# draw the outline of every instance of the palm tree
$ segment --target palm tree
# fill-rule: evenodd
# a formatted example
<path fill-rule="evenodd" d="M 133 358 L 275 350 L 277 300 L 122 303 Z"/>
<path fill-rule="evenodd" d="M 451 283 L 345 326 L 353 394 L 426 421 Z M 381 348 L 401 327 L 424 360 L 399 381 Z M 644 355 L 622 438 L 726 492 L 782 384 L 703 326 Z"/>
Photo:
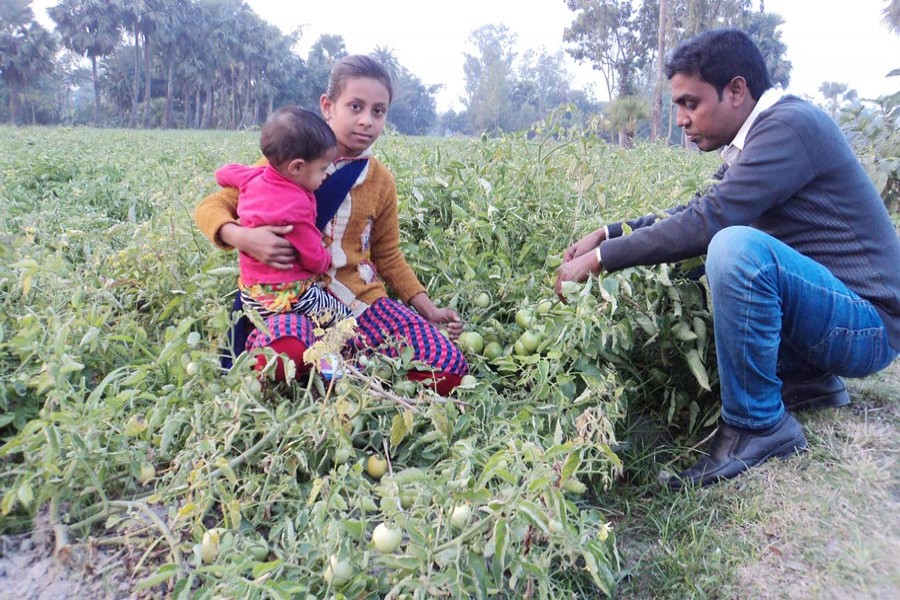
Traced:
<path fill-rule="evenodd" d="M 651 124 L 651 140 L 657 139 L 662 133 L 663 90 L 665 83 L 664 67 L 666 48 L 666 37 L 668 17 L 668 0 L 659 0 L 658 32 L 657 47 L 657 70 L 656 83 L 653 94 L 653 99 Z"/>
<path fill-rule="evenodd" d="M 53 60 L 56 49 L 56 41 L 52 34 L 34 20 L 33 13 L 27 0 L 5 0 L 0 6 L 0 75 L 8 87 L 11 119 L 15 123 L 19 123 L 19 97 L 23 86 L 34 80 L 37 76 L 50 73 L 54 66 Z"/>
<path fill-rule="evenodd" d="M 882 12 L 883 16 L 883 22 L 891 32 L 900 35 L 900 0 L 888 0 Z"/>
<path fill-rule="evenodd" d="M 832 82 L 823 82 L 820 86 L 819 90 L 822 94 L 828 103 L 829 112 L 833 120 L 837 118 L 837 111 L 840 101 L 840 97 L 846 92 L 848 87 L 847 84 Z"/>
<path fill-rule="evenodd" d="M 393 50 L 392 50 L 386 46 L 377 46 L 371 54 L 371 57 L 375 59 L 387 69 L 392 79 L 397 79 L 401 68 Z"/>
<path fill-rule="evenodd" d="M 167 129 L 173 127 L 174 123 L 173 107 L 174 103 L 174 90 L 176 74 L 176 66 L 189 58 L 192 47 L 191 40 L 195 35 L 196 30 L 201 28 L 200 21 L 201 14 L 194 3 L 174 2 L 168 1 L 165 7 L 165 11 L 156 35 L 157 43 L 157 50 L 161 58 L 164 67 L 166 86 L 166 99 L 162 126 Z"/>
<path fill-rule="evenodd" d="M 619 145 L 623 148 L 631 148 L 638 123 L 645 120 L 650 116 L 646 102 L 643 98 L 636 96 L 620 96 L 611 102 L 607 108 L 610 122 L 619 132 Z"/>
<path fill-rule="evenodd" d="M 101 0 L 62 0 L 59 5 L 48 8 L 49 17 L 56 23 L 56 28 L 61 37 L 63 45 L 76 54 L 89 58 L 91 62 L 94 93 L 94 126 L 100 126 L 101 89 L 98 74 L 98 59 L 109 55 L 114 51 L 120 40 L 121 31 L 119 19 L 115 12 L 116 4 Z"/>

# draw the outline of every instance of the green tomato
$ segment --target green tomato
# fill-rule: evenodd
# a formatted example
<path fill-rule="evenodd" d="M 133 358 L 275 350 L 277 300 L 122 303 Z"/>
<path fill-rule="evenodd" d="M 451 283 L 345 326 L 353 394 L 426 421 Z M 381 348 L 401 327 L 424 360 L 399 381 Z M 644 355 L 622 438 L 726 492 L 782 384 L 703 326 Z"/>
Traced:
<path fill-rule="evenodd" d="M 522 357 L 531 355 L 534 351 L 529 351 L 524 345 L 523 341 L 520 339 L 514 343 L 513 348 L 513 353 L 517 356 L 522 356 Z"/>
<path fill-rule="evenodd" d="M 401 506 L 405 511 L 412 507 L 415 502 L 417 496 L 415 492 L 411 491 L 401 490 L 399 496 Z"/>
<path fill-rule="evenodd" d="M 252 542 L 247 549 L 249 553 L 256 562 L 263 562 L 267 560 L 269 553 L 268 545 L 263 539 L 259 539 Z"/>
<path fill-rule="evenodd" d="M 530 354 L 535 352 L 542 341 L 544 337 L 540 334 L 529 331 L 526 331 L 519 337 L 525 350 Z"/>
<path fill-rule="evenodd" d="M 484 348 L 484 340 L 480 333 L 473 331 L 468 331 L 462 333 L 459 337 L 459 344 L 464 353 L 473 354 L 480 354 Z"/>
<path fill-rule="evenodd" d="M 481 292 L 473 299 L 473 303 L 476 307 L 481 308 L 486 308 L 491 304 L 491 299 L 489 295 L 485 292 Z"/>
<path fill-rule="evenodd" d="M 341 445 L 334 451 L 333 460 L 334 465 L 340 465 L 345 464 L 350 457 L 352 452 L 351 448 L 345 445 Z"/>
<path fill-rule="evenodd" d="M 199 372 L 200 368 L 199 363 L 192 361 L 187 364 L 186 369 L 186 374 L 191 377 L 195 376 Z"/>
<path fill-rule="evenodd" d="M 492 341 L 487 344 L 484 349 L 484 356 L 490 360 L 492 360 L 501 357 L 503 354 L 503 346 L 497 341 Z"/>
<path fill-rule="evenodd" d="M 401 529 L 391 527 L 385 523 L 381 523 L 375 527 L 372 536 L 372 540 L 375 547 L 380 553 L 387 554 L 392 553 L 398 549 L 402 541 L 403 535 Z"/>
<path fill-rule="evenodd" d="M 392 389 L 397 395 L 405 397 L 414 397 L 418 389 L 414 381 L 404 380 L 395 383 L 392 385 Z"/>
<path fill-rule="evenodd" d="M 515 315 L 515 322 L 523 329 L 527 329 L 531 326 L 534 321 L 534 316 L 531 310 L 523 308 L 517 311 Z"/>
<path fill-rule="evenodd" d="M 449 519 L 452 526 L 457 529 L 462 529 L 468 521 L 472 512 L 470 505 L 466 504 L 461 504 L 454 507 L 452 511 Z"/>
<path fill-rule="evenodd" d="M 333 555 L 329 559 L 329 564 L 324 572 L 323 577 L 327 583 L 332 584 L 337 587 L 344 586 L 355 574 L 351 563 L 347 560 L 339 560 L 337 556 Z"/>

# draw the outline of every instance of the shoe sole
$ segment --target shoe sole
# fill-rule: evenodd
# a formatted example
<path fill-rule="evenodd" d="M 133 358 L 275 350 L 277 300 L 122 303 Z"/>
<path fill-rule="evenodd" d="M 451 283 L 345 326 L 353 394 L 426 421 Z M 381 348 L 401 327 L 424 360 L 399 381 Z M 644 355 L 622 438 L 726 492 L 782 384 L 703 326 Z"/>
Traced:
<path fill-rule="evenodd" d="M 804 436 L 799 439 L 799 444 L 797 439 L 784 445 L 766 456 L 751 466 L 756 466 L 770 459 L 775 458 L 783 459 L 792 457 L 800 453 L 808 451 L 808 443 Z"/>

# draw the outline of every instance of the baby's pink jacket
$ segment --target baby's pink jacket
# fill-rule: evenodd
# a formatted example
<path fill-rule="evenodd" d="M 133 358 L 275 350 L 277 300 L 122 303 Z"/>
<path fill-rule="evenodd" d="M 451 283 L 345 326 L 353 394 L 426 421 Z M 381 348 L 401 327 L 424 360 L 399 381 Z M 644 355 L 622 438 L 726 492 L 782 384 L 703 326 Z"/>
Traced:
<path fill-rule="evenodd" d="M 237 211 L 242 227 L 257 227 L 265 225 L 293 225 L 293 230 L 284 236 L 299 252 L 299 261 L 289 270 L 281 270 L 270 267 L 243 253 L 238 256 L 241 280 L 247 286 L 263 283 L 283 283 L 314 278 L 325 272 L 331 264 L 331 257 L 322 245 L 322 234 L 316 227 L 316 202 L 313 194 L 282 175 L 270 165 L 255 167 L 233 164 L 229 164 L 216 171 L 216 180 L 220 186 L 237 188 L 239 192 Z"/>

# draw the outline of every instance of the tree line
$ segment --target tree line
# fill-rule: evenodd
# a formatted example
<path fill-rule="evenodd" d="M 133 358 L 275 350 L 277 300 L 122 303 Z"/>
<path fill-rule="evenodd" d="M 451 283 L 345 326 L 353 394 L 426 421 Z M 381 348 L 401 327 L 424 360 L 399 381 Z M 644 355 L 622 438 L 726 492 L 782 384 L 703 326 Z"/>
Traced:
<path fill-rule="evenodd" d="M 258 126 L 275 107 L 289 103 L 315 108 L 333 62 L 347 53 L 342 36 L 322 35 L 303 58 L 294 51 L 302 31 L 286 34 L 256 15 L 243 0 L 62 0 L 47 10 L 55 27 L 49 31 L 36 20 L 29 0 L 4 0 L 0 5 L 0 122 L 41 124 L 90 124 L 94 126 L 239 129 Z M 674 138 L 672 113 L 663 109 L 666 86 L 660 58 L 677 43 L 705 29 L 723 26 L 740 27 L 754 37 L 766 58 L 774 81 L 787 86 L 791 69 L 780 34 L 781 16 L 766 12 L 762 0 L 564 0 L 574 17 L 563 35 L 567 53 L 576 60 L 594 66 L 608 102 L 598 102 L 590 91 L 572 89 L 563 52 L 516 52 L 516 35 L 503 25 L 486 25 L 470 34 L 470 52 L 464 54 L 465 93 L 462 110 L 437 114 L 435 98 L 441 85 L 428 85 L 398 62 L 389 47 L 376 47 L 372 53 L 392 71 L 396 95 L 389 114 L 390 125 L 403 134 L 504 132 L 525 129 L 565 104 L 569 120 L 582 120 L 627 146 L 635 135 Z"/>

